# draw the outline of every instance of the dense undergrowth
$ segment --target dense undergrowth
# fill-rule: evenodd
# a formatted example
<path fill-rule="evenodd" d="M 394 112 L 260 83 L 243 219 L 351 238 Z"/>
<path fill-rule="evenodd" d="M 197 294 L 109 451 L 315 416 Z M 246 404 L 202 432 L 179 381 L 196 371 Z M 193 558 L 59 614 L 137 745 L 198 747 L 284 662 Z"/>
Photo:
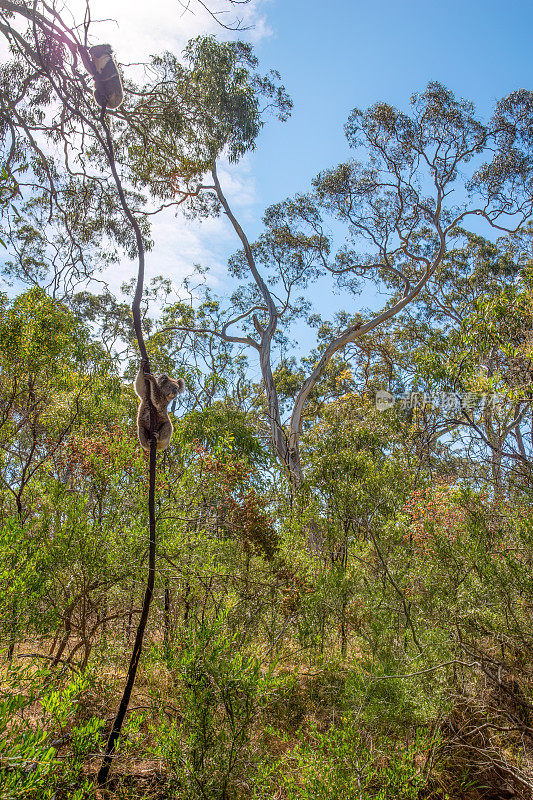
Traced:
<path fill-rule="evenodd" d="M 183 419 L 158 476 L 158 578 L 147 643 L 105 796 L 230 800 L 351 798 L 473 800 L 531 796 L 532 721 L 531 622 L 533 527 L 526 492 L 504 487 L 496 496 L 487 482 L 467 485 L 444 460 L 433 479 L 411 467 L 420 428 L 406 423 L 401 410 L 378 412 L 367 398 L 350 393 L 328 404 L 306 434 L 307 481 L 294 496 L 243 418 L 224 405 Z M 21 513 L 5 516 L 2 528 L 2 629 L 0 760 L 2 798 L 87 798 L 104 796 L 94 783 L 103 748 L 120 695 L 142 595 L 145 564 L 145 466 L 129 423 L 122 427 L 118 418 L 113 425 L 79 423 L 41 465 L 20 495 Z M 40 417 L 33 427 L 44 450 L 49 447 L 50 428 Z M 102 399 L 96 394 L 87 396 L 83 414 L 98 413 Z M 66 398 L 56 391 L 54 402 L 67 409 Z"/>

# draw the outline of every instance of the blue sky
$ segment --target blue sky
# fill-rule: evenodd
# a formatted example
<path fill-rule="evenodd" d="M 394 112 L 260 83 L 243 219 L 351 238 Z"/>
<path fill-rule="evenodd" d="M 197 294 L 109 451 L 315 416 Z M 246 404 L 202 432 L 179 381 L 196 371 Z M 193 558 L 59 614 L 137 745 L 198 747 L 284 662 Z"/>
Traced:
<path fill-rule="evenodd" d="M 380 99 L 407 109 L 411 93 L 423 90 L 429 81 L 439 80 L 461 97 L 472 100 L 483 116 L 489 116 L 497 99 L 520 87 L 531 88 L 532 81 L 531 31 L 533 27 L 533 3 L 524 1 L 504 3 L 493 0 L 482 2 L 450 0 L 444 3 L 431 3 L 424 0 L 385 0 L 381 2 L 340 0 L 329 4 L 315 0 L 305 3 L 288 0 L 271 0 L 263 7 L 271 34 L 261 38 L 256 47 L 262 65 L 278 69 L 295 105 L 289 122 L 282 124 L 272 120 L 262 133 L 257 150 L 251 158 L 250 167 L 256 190 L 256 204 L 248 212 L 250 229 L 260 231 L 257 221 L 264 207 L 296 192 L 305 191 L 317 172 L 340 162 L 350 156 L 343 129 L 349 113 L 355 106 L 366 108 Z M 330 316 L 348 300 L 320 288 L 313 293 L 323 316 Z M 377 308 L 383 303 L 369 286 L 369 291 L 348 306 L 354 311 L 365 305 Z M 300 329 L 298 339 L 308 338 Z"/>
<path fill-rule="evenodd" d="M 338 0 L 328 3 L 318 1 L 271 0 L 264 8 L 272 34 L 258 42 L 257 51 L 263 64 L 278 68 L 294 103 L 292 119 L 283 125 L 272 122 L 263 134 L 251 164 L 259 201 L 266 205 L 296 191 L 304 190 L 316 171 L 340 162 L 348 153 L 342 128 L 353 106 L 366 107 L 381 99 L 405 109 L 412 93 L 423 89 L 430 80 L 439 80 L 461 96 L 474 101 L 481 113 L 488 115 L 497 99 L 519 87 L 532 88 L 532 57 L 533 3 L 529 0 L 496 1 L 454 0 L 438 3 L 425 0 Z"/>
<path fill-rule="evenodd" d="M 262 132 L 257 149 L 247 164 L 254 187 L 254 201 L 241 209 L 249 234 L 259 234 L 261 213 L 266 206 L 296 192 L 305 191 L 316 173 L 350 156 L 342 128 L 353 106 L 366 107 L 381 99 L 406 109 L 412 92 L 422 91 L 430 80 L 441 81 L 459 95 L 474 101 L 481 114 L 489 116 L 496 100 L 520 86 L 530 87 L 532 74 L 531 39 L 533 12 L 532 2 L 480 2 L 452 0 L 439 4 L 418 0 L 385 0 L 379 3 L 343 0 L 328 4 L 318 1 L 270 0 L 259 8 L 266 16 L 268 35 L 262 35 L 255 47 L 263 67 L 277 68 L 295 104 L 290 120 L 283 124 L 272 119 Z M 348 300 L 325 290 L 323 286 L 313 292 L 322 315 L 329 317 Z M 369 292 L 348 306 L 355 311 L 366 305 L 377 308 L 382 301 L 369 286 Z M 223 238 L 216 252 L 218 260 L 232 249 L 234 240 Z M 312 341 L 298 325 L 298 338 L 305 349 Z M 229 290 L 222 269 L 218 268 L 219 291 Z"/>
<path fill-rule="evenodd" d="M 366 107 L 381 99 L 406 109 L 411 93 L 423 90 L 429 80 L 440 80 L 459 95 L 474 101 L 482 114 L 489 115 L 496 99 L 519 87 L 531 88 L 533 11 L 532 0 L 510 0 L 506 4 L 495 0 L 431 3 L 424 0 L 338 0 L 329 3 L 318 0 L 253 0 L 241 9 L 245 23 L 253 26 L 241 37 L 253 41 L 263 69 L 276 68 L 294 102 L 293 115 L 286 124 L 271 119 L 259 138 L 257 151 L 237 165 L 220 169 L 221 179 L 231 203 L 252 238 L 260 232 L 260 220 L 265 206 L 307 189 L 316 173 L 350 156 L 342 128 L 353 106 Z M 189 37 L 204 32 L 225 35 L 191 0 L 191 12 L 183 14 L 178 0 L 153 0 L 149 3 L 132 0 L 91 0 L 93 15 L 95 41 L 110 41 L 122 63 L 138 62 L 166 48 L 180 53 Z M 231 287 L 227 277 L 226 260 L 239 244 L 224 217 L 199 224 L 184 222 L 167 212 L 154 221 L 153 234 L 155 245 L 147 260 L 147 278 L 162 273 L 179 283 L 196 262 L 212 269 L 212 283 L 219 293 L 229 294 Z M 135 265 L 126 258 L 106 276 L 113 291 L 135 273 Z M 329 294 L 320 298 L 324 312 L 329 315 L 342 300 Z M 85 0 L 66 0 L 66 6 L 79 21 Z M 224 0 L 208 0 L 212 8 L 223 7 Z"/>
<path fill-rule="evenodd" d="M 440 81 L 465 98 L 473 100 L 482 113 L 489 115 L 496 99 L 519 87 L 530 87 L 532 78 L 531 33 L 533 26 L 533 3 L 529 0 L 510 0 L 506 3 L 493 0 L 449 0 L 439 3 L 422 0 L 336 0 L 328 3 L 321 0 L 253 0 L 237 9 L 248 29 L 241 37 L 253 42 L 263 69 L 276 68 L 294 102 L 293 116 L 284 124 L 272 119 L 261 133 L 256 152 L 236 166 L 221 171 L 221 179 L 232 204 L 252 238 L 259 233 L 262 211 L 270 204 L 307 189 L 316 173 L 350 156 L 342 129 L 353 106 L 366 107 L 381 99 L 406 109 L 412 92 L 422 91 L 430 80 Z M 149 3 L 129 0 L 91 0 L 93 20 L 114 18 L 117 23 L 102 21 L 93 27 L 100 41 L 111 41 L 122 64 L 139 61 L 166 48 L 180 53 L 189 37 L 205 32 L 226 35 L 200 8 L 196 0 L 191 0 L 189 13 L 183 13 L 179 0 L 153 0 Z M 195 261 L 212 268 L 214 285 L 221 291 L 228 290 L 225 263 L 237 244 L 227 220 L 212 220 L 199 226 L 174 220 L 172 214 L 164 214 L 154 225 L 155 250 L 150 255 L 148 272 L 164 272 L 179 281 Z M 110 277 L 115 289 L 131 273 L 132 265 L 126 263 Z M 67 6 L 79 15 L 84 0 L 67 0 Z M 228 8 L 224 0 L 208 0 L 211 9 Z"/>

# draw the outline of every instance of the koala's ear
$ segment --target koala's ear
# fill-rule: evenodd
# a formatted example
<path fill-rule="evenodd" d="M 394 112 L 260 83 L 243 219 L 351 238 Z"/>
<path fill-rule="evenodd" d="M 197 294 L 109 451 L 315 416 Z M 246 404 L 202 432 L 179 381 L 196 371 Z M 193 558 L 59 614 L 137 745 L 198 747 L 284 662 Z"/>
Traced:
<path fill-rule="evenodd" d="M 179 393 L 183 393 L 186 389 L 186 385 L 184 379 L 180 377 L 181 378 L 176 379 L 176 381 L 178 385 L 178 389 Z"/>

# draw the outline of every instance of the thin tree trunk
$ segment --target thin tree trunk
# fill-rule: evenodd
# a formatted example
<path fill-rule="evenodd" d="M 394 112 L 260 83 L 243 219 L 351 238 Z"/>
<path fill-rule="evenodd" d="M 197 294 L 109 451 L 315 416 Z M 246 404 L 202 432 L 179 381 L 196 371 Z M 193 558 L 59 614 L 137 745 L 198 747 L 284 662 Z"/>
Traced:
<path fill-rule="evenodd" d="M 149 561 L 147 581 L 141 615 L 137 629 L 133 650 L 128 670 L 126 683 L 118 710 L 108 741 L 104 758 L 98 774 L 98 781 L 99 785 L 106 783 L 115 748 L 128 707 L 143 646 L 144 635 L 153 594 L 155 580 L 156 530 L 155 507 L 156 448 L 156 441 L 153 437 L 150 442 L 149 491 Z"/>
<path fill-rule="evenodd" d="M 98 785 L 106 784 L 115 748 L 128 707 L 144 642 L 144 636 L 154 590 L 155 578 L 156 550 L 155 484 L 156 476 L 156 451 L 157 443 L 153 434 L 155 426 L 155 411 L 152 405 L 150 389 L 147 380 L 147 395 L 150 411 L 149 493 L 148 500 L 149 524 L 148 573 L 142 609 L 138 625 L 124 689 L 118 711 L 109 736 L 104 757 L 98 775 Z M 108 162 L 114 178 L 122 208 L 135 233 L 138 257 L 138 272 L 136 290 L 132 306 L 132 313 L 135 332 L 142 360 L 145 362 L 146 371 L 150 370 L 149 362 L 143 335 L 140 307 L 143 293 L 144 277 L 144 246 L 139 225 L 127 203 L 115 163 L 113 143 L 103 107 L 100 118 L 106 137 Z"/>
<path fill-rule="evenodd" d="M 166 649 L 169 650 L 172 636 L 171 613 L 171 593 L 168 578 L 165 583 L 164 594 L 164 644 Z"/>
<path fill-rule="evenodd" d="M 187 581 L 184 596 L 184 617 L 183 622 L 185 627 L 188 627 L 189 622 L 190 610 L 190 604 L 189 600 L 190 590 L 190 586 L 189 581 Z"/>

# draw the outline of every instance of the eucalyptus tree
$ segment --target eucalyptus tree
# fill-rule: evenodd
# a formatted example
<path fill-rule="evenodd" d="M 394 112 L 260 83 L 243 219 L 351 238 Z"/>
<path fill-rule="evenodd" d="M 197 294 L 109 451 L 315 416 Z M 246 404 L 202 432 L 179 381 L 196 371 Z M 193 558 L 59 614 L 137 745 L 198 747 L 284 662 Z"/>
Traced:
<path fill-rule="evenodd" d="M 93 98 L 91 75 L 86 71 L 92 35 L 89 4 L 84 18 L 76 21 L 56 3 L 48 4 L 40 1 L 30 4 L 3 0 L 0 4 L 0 31 L 8 47 L 8 56 L 0 68 L 0 144 L 4 169 L 20 199 L 12 213 L 2 215 L 2 232 L 8 251 L 2 268 L 7 278 L 32 286 L 41 286 L 58 299 L 65 299 L 80 282 L 84 283 L 101 266 L 116 261 L 118 247 L 133 248 L 131 230 L 117 211 L 117 191 L 105 175 L 105 142 L 99 119 L 99 110 Z"/>
<path fill-rule="evenodd" d="M 311 192 L 270 207 L 264 217 L 265 230 L 256 243 L 251 243 L 226 197 L 213 152 L 210 164 L 212 184 L 200 186 L 199 214 L 209 201 L 228 217 L 242 248 L 230 261 L 230 271 L 242 282 L 232 298 L 223 324 L 199 331 L 251 349 L 259 361 L 267 404 L 266 414 L 274 451 L 296 486 L 303 478 L 299 444 L 307 402 L 336 354 L 395 316 L 416 300 L 438 270 L 461 225 L 483 226 L 496 232 L 517 230 L 528 219 L 533 207 L 531 156 L 532 93 L 521 90 L 498 102 L 493 116 L 486 125 L 477 117 L 473 104 L 457 98 L 439 83 L 430 83 L 424 92 L 413 96 L 409 115 L 383 102 L 351 113 L 345 129 L 349 145 L 356 151 L 355 158 L 317 175 Z M 287 422 L 283 422 L 274 372 L 273 343 L 297 316 L 317 321 L 309 312 L 308 298 L 302 296 L 316 280 L 322 292 L 324 275 L 351 297 L 359 293 L 364 279 L 372 281 L 389 295 L 381 311 L 364 317 L 354 308 L 332 330 L 297 391 Z M 332 218 L 346 226 L 346 241 L 335 253 L 326 227 Z"/>
<path fill-rule="evenodd" d="M 108 140 L 104 118 L 94 98 L 90 47 L 98 42 L 89 1 L 78 18 L 58 3 L 38 0 L 31 4 L 9 0 L 0 0 L 0 34 L 7 44 L 8 56 L 0 66 L 0 151 L 3 164 L 0 199 L 7 212 L 3 214 L 0 234 L 9 249 L 3 265 L 6 278 L 44 287 L 58 299 L 68 298 L 81 283 L 86 285 L 101 267 L 117 262 L 123 250 L 133 256 L 138 246 L 132 227 L 121 205 L 120 193 L 111 169 L 115 149 L 117 175 L 123 186 L 124 198 L 138 222 L 145 249 L 150 247 L 149 221 L 161 206 L 184 201 L 190 180 L 203 171 L 205 148 L 220 131 L 217 109 L 210 105 L 210 82 L 216 72 L 209 69 L 186 90 L 187 76 L 201 72 L 218 47 L 213 40 L 208 54 L 204 45 L 201 62 L 192 63 L 202 47 L 187 49 L 188 69 L 183 69 L 180 83 L 169 104 L 161 104 L 166 89 L 156 77 L 163 63 L 174 62 L 178 71 L 179 57 L 164 53 L 146 65 L 147 79 L 135 85 L 124 68 L 125 98 L 122 107 L 106 113 L 111 135 Z M 171 181 L 158 182 L 157 156 L 152 150 L 155 134 L 168 136 L 172 131 L 180 157 L 173 160 Z M 247 147 L 254 132 L 238 126 L 227 135 L 230 157 L 237 158 Z M 149 202 L 135 190 L 135 184 L 144 188 L 147 164 L 153 171 Z M 210 10 L 210 3 L 197 2 L 223 24 L 222 12 Z M 245 5 L 249 0 L 224 0 L 229 9 Z M 222 26 L 234 30 L 241 26 L 238 18 Z M 210 122 L 198 133 L 197 118 Z M 127 137 L 128 148 L 120 146 Z M 19 197 L 14 207 L 9 200 Z"/>
<path fill-rule="evenodd" d="M 533 375 L 531 364 L 531 227 L 527 226 L 515 235 L 502 237 L 493 243 L 480 235 L 458 229 L 456 246 L 448 251 L 435 275 L 418 299 L 397 322 L 395 336 L 398 347 L 399 366 L 407 381 L 423 386 L 428 397 L 449 398 L 451 402 L 435 405 L 435 438 L 454 435 L 481 480 L 492 480 L 495 486 L 510 477 L 519 478 L 519 483 L 529 485 L 531 480 L 531 383 Z"/>

